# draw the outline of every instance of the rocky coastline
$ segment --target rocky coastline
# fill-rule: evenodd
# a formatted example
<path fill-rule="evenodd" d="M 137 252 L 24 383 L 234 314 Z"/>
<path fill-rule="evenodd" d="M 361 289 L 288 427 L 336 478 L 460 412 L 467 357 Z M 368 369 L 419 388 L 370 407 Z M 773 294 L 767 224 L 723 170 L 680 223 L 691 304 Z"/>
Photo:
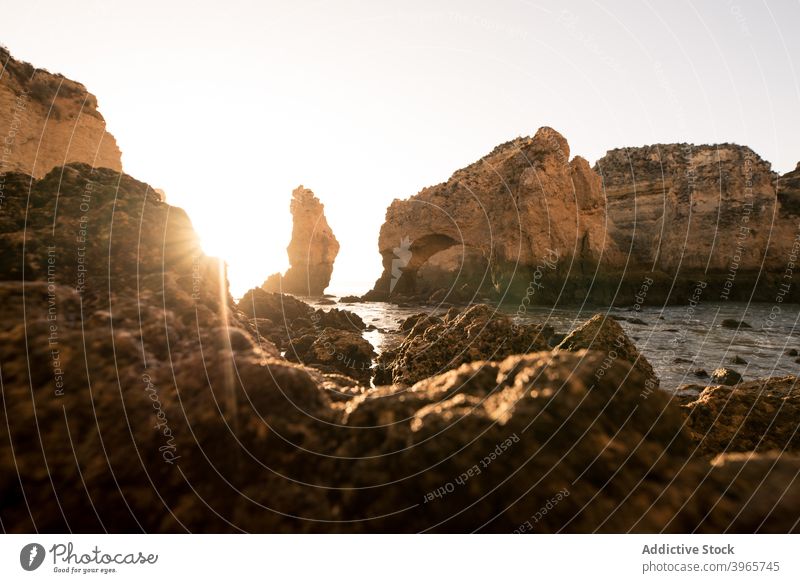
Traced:
<path fill-rule="evenodd" d="M 795 286 L 786 286 L 786 274 L 793 275 L 800 232 L 798 169 L 781 176 L 749 147 L 732 144 L 703 145 L 665 144 L 611 150 L 592 167 L 580 155 L 570 159 L 568 140 L 551 128 L 543 127 L 532 137 L 521 137 L 499 146 L 478 161 L 454 173 L 450 179 L 390 205 L 378 241 L 384 271 L 364 299 L 389 302 L 472 301 L 482 298 L 513 304 L 524 300 L 535 305 L 571 305 L 587 302 L 598 306 L 683 304 L 690 300 L 699 282 L 703 284 L 705 297 L 721 301 L 799 301 Z"/>
<path fill-rule="evenodd" d="M 385 272 L 367 299 L 418 298 L 428 277 L 434 301 L 460 303 L 439 315 L 424 311 L 397 322 L 396 344 L 377 350 L 365 337 L 375 326 L 341 306 L 312 307 L 297 297 L 258 286 L 235 302 L 229 291 L 224 261 L 205 255 L 187 213 L 166 203 L 156 190 L 114 168 L 100 168 L 78 160 L 40 172 L 4 170 L 0 224 L 0 373 L 3 405 L 0 426 L 0 523 L 6 533 L 432 532 L 643 533 L 797 532 L 800 528 L 799 389 L 796 375 L 745 381 L 720 373 L 728 383 L 669 392 L 616 318 L 600 313 L 568 330 L 503 314 L 496 305 L 515 290 L 563 287 L 565 297 L 617 301 L 621 282 L 608 276 L 632 247 L 645 261 L 660 259 L 663 278 L 673 277 L 674 242 L 653 258 L 651 239 L 627 238 L 613 230 L 631 218 L 627 206 L 610 202 L 626 198 L 621 154 L 611 153 L 593 170 L 583 158 L 570 158 L 566 139 L 545 127 L 533 137 L 508 142 L 449 181 L 391 206 L 380 238 Z M 323 293 L 339 246 L 328 227 L 319 256 L 306 228 L 294 233 L 289 258 L 301 257 L 278 281 L 298 281 L 304 296 Z M 753 225 L 792 214 L 796 176 L 774 177 L 763 160 L 753 159 Z M 742 275 L 765 256 L 780 265 L 792 227 L 787 218 L 780 241 L 745 255 Z M 437 222 L 431 204 L 459 217 L 463 240 Z M 469 257 L 469 267 L 450 287 L 442 285 L 452 273 L 454 246 Z M 685 208 L 680 180 L 675 177 L 667 189 L 674 214 Z M 724 282 L 727 252 L 714 246 L 715 276 Z M 309 190 L 297 189 L 292 205 L 320 204 Z M 697 189 L 711 189 L 715 181 L 698 170 Z M 732 146 L 723 157 L 737 165 L 744 150 Z M 516 208 L 527 220 L 504 223 L 508 208 Z M 628 290 L 641 290 L 638 275 L 624 277 Z M 528 295 L 529 302 L 549 301 L 550 291 Z M 766 204 L 773 179 L 784 188 Z M 640 149 L 624 154 L 637 161 L 651 155 Z M 527 269 L 521 277 L 510 267 L 519 260 Z M 539 213 L 543 196 L 552 214 Z M 659 279 L 647 298 L 658 297 Z M 484 245 L 489 225 L 494 237 Z"/>

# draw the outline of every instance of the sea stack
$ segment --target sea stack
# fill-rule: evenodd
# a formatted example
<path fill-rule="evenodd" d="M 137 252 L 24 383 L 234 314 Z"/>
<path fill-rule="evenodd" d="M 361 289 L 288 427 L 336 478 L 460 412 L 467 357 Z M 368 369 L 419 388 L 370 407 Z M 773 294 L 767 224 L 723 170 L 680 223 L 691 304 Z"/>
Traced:
<path fill-rule="evenodd" d="M 307 296 L 322 295 L 330 282 L 334 263 L 340 246 L 329 225 L 324 213 L 324 206 L 312 191 L 301 185 L 293 191 L 290 208 L 293 219 L 292 237 L 287 250 L 290 266 L 285 274 L 274 273 L 261 285 L 264 290 Z"/>

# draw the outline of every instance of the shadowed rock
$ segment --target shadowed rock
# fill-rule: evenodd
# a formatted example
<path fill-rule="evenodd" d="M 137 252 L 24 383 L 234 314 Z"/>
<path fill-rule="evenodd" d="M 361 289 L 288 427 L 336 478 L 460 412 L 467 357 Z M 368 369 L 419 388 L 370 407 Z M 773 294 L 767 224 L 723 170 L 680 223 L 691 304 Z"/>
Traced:
<path fill-rule="evenodd" d="M 772 450 L 797 452 L 800 448 L 800 392 L 796 377 L 788 376 L 756 380 L 738 384 L 734 386 L 713 386 L 705 388 L 696 399 L 684 406 L 689 413 L 687 423 L 699 445 L 700 452 L 707 455 L 730 452 L 763 451 Z"/>
<path fill-rule="evenodd" d="M 467 362 L 502 358 L 514 354 L 523 354 L 547 349 L 547 339 L 552 332 L 552 328 L 536 324 L 516 324 L 507 316 L 486 305 L 477 304 L 461 312 L 453 308 L 442 318 L 429 316 L 422 314 L 410 317 L 401 325 L 401 329 L 410 327 L 407 336 L 396 349 L 382 353 L 377 366 L 381 372 L 375 382 L 389 382 L 411 384 Z"/>
<path fill-rule="evenodd" d="M 742 382 L 742 375 L 733 369 L 722 367 L 714 370 L 711 375 L 711 381 L 718 384 L 731 386 Z"/>
<path fill-rule="evenodd" d="M 0 267 L 0 351 L 4 408 L 0 422 L 0 521 L 7 532 L 472 532 L 629 532 L 785 532 L 797 528 L 800 505 L 797 457 L 765 454 L 708 458 L 693 455 L 696 445 L 675 400 L 658 390 L 643 398 L 647 378 L 640 366 L 602 352 L 538 352 L 498 359 L 499 350 L 530 352 L 549 334 L 542 327 L 519 326 L 482 305 L 427 321 L 418 317 L 409 333 L 408 361 L 415 374 L 450 361 L 454 369 L 405 386 L 353 387 L 345 375 L 321 372 L 277 357 L 250 328 L 251 322 L 285 313 L 283 298 L 256 292 L 236 310 L 227 293 L 223 268 L 202 254 L 185 214 L 148 195 L 148 187 L 127 177 L 99 172 L 85 249 L 74 246 L 81 222 L 80 203 L 90 168 L 65 167 L 65 178 L 35 182 L 28 202 L 29 177 L 9 176 L 0 234 L 6 247 Z M 91 259 L 81 293 L 75 290 L 79 250 Z M 314 312 L 297 302 L 295 322 L 313 327 Z M 60 183 L 63 207 L 52 236 L 53 196 Z M 56 242 L 56 267 L 50 270 L 48 238 Z M 323 329 L 333 339 L 360 332 Z M 776 448 L 787 434 L 783 429 L 771 437 Z M 754 404 L 768 414 L 773 400 Z M 459 359 L 494 358 L 459 365 Z"/>
<path fill-rule="evenodd" d="M 47 335 L 49 290 L 45 283 L 24 286 L 13 282 L 0 285 L 5 418 L 0 425 L 0 449 L 0 517 L 9 532 L 52 531 L 195 532 L 353 532 L 480 531 L 587 532 L 789 531 L 798 517 L 797 458 L 785 457 L 720 458 L 712 464 L 690 457 L 695 445 L 683 425 L 683 415 L 666 394 L 656 391 L 646 399 L 641 398 L 642 375 L 618 358 L 597 378 L 607 356 L 599 352 L 547 352 L 467 364 L 406 389 L 396 386 L 354 391 L 346 387 L 348 381 L 267 356 L 252 344 L 231 349 L 213 341 L 217 324 L 206 333 L 193 322 L 182 325 L 175 311 L 148 316 L 143 336 L 137 335 L 135 322 L 109 330 L 107 309 L 83 310 L 75 290 L 56 285 L 54 292 L 59 308 L 58 367 L 65 380 L 63 394 L 56 394 L 54 362 Z M 136 309 L 135 299 L 113 298 L 112 312 Z M 163 356 L 161 339 L 170 341 Z"/>
<path fill-rule="evenodd" d="M 586 349 L 605 352 L 612 361 L 619 359 L 629 362 L 639 371 L 646 380 L 645 390 L 651 390 L 659 387 L 660 382 L 651 365 L 635 346 L 618 323 L 612 317 L 601 314 L 596 314 L 586 322 L 568 334 L 556 348 L 555 351 L 573 351 Z"/>
<path fill-rule="evenodd" d="M 309 334 L 318 334 L 327 328 L 333 328 L 338 330 L 361 333 L 366 327 L 362 319 L 356 314 L 347 310 L 331 308 L 326 311 L 320 308 L 316 309 L 290 295 L 267 292 L 259 288 L 250 289 L 236 305 L 249 320 L 260 336 L 266 338 L 284 350 L 288 349 L 289 342 Z"/>
<path fill-rule="evenodd" d="M 372 365 L 375 355 L 372 345 L 362 337 L 361 333 L 330 328 L 325 328 L 320 331 L 306 334 L 291 340 L 286 351 L 286 359 L 307 365 L 328 373 L 340 373 L 357 380 L 361 383 L 368 385 L 372 374 Z"/>

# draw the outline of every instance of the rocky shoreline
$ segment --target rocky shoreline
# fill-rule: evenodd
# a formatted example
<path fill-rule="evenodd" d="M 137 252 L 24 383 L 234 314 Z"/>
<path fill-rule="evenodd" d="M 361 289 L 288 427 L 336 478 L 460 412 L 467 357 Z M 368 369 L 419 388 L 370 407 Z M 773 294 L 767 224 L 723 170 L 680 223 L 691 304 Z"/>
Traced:
<path fill-rule="evenodd" d="M 405 323 L 408 336 L 382 371 L 393 379 L 375 387 L 340 365 L 373 357 L 361 335 L 365 323 L 341 309 L 315 310 L 294 298 L 255 289 L 237 304 L 231 300 L 217 262 L 202 255 L 185 214 L 159 200 L 146 185 L 111 171 L 70 164 L 37 181 L 21 175 L 10 176 L 0 235 L 8 252 L 2 265 L 3 318 L 0 333 L 4 405 L 0 516 L 7 531 L 223 532 L 243 530 L 258 532 L 513 532 L 558 492 L 569 491 L 545 519 L 534 524 L 533 532 L 783 532 L 796 530 L 800 496 L 795 377 L 707 389 L 686 403 L 649 384 L 650 368 L 611 318 L 595 318 L 550 348 L 552 329 L 521 327 L 484 305 Z M 89 183 L 92 197 L 86 214 L 80 208 Z"/>
<path fill-rule="evenodd" d="M 800 242 L 798 207 L 800 168 L 780 176 L 750 148 L 733 144 L 664 144 L 611 150 L 592 167 L 580 156 L 571 157 L 567 140 L 553 128 L 543 127 L 532 137 L 521 137 L 500 145 L 478 161 L 454 173 L 446 182 L 426 188 L 404 200 L 395 199 L 387 210 L 378 245 L 384 272 L 363 299 L 393 302 L 476 302 L 485 297 L 496 303 L 543 305 L 572 305 L 587 302 L 602 306 L 685 304 L 691 300 L 699 283 L 708 301 L 800 301 L 796 288 L 785 283 L 792 279 Z"/>
<path fill-rule="evenodd" d="M 459 303 L 442 313 L 419 312 L 397 323 L 397 343 L 377 351 L 364 335 L 381 331 L 348 309 L 314 307 L 292 296 L 255 287 L 237 302 L 230 295 L 224 262 L 204 254 L 187 213 L 166 203 L 156 190 L 114 168 L 96 168 L 80 160 L 48 169 L 3 168 L 0 213 L 0 372 L 3 418 L 0 422 L 0 523 L 6 533 L 217 532 L 647 532 L 797 532 L 800 528 L 798 377 L 784 376 L 741 382 L 730 371 L 713 371 L 725 383 L 670 393 L 617 319 L 601 313 L 566 330 L 504 314 L 482 300 L 539 303 L 553 298 L 634 301 L 642 294 L 642 271 L 613 279 L 628 240 L 606 227 L 606 196 L 618 220 L 651 220 L 651 234 L 660 218 L 630 218 L 620 160 L 629 155 L 648 172 L 663 163 L 647 149 L 609 154 L 594 171 L 583 158 L 570 158 L 565 138 L 545 127 L 534 136 L 509 142 L 444 183 L 391 206 L 380 238 L 385 273 L 366 298 Z M 292 234 L 290 271 L 271 280 L 278 290 L 297 285 L 298 293 L 323 292 L 339 245 L 329 228 L 315 231 L 323 208 L 310 191 L 297 189 L 292 208 L 304 222 Z M 776 198 L 767 164 L 738 147 L 716 148 L 721 161 L 752 165 L 752 226 L 776 211 L 781 220 L 795 213 L 793 176 Z M 681 213 L 687 205 L 680 155 L 706 164 L 710 151 L 660 148 L 670 154 L 669 212 Z M 780 275 L 792 228 L 786 218 L 775 244 L 743 255 L 741 282 L 765 255 L 773 272 Z M 648 302 L 662 295 L 677 256 L 667 240 L 661 270 L 648 279 Z M 433 212 L 418 212 L 416 202 L 439 205 L 463 222 L 464 241 L 441 228 Z M 728 247 L 708 279 L 725 285 Z M 653 241 L 633 238 L 628 244 L 648 262 Z M 698 196 L 711 191 L 715 178 L 697 169 Z M 507 219 L 509 206 L 525 211 L 525 229 Z M 325 249 L 297 254 L 298 246 L 310 245 L 320 231 Z M 683 271 L 679 281 L 691 293 L 698 283 Z M 465 204 L 464 192 L 480 193 L 477 203 Z M 487 217 L 495 237 L 484 246 Z M 543 191 L 553 216 L 540 212 Z M 736 214 L 723 213 L 732 230 Z"/>

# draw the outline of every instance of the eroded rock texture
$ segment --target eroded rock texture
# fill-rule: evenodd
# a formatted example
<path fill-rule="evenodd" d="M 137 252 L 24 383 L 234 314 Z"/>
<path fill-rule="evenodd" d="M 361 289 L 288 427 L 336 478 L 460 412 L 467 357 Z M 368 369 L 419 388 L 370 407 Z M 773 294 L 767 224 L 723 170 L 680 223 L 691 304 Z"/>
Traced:
<path fill-rule="evenodd" d="M 695 400 L 684 406 L 689 413 L 688 425 L 694 437 L 699 443 L 699 452 L 708 455 L 738 452 L 775 450 L 796 452 L 800 447 L 800 389 L 794 376 L 763 379 L 741 383 L 734 386 L 712 386 L 705 388 Z"/>
<path fill-rule="evenodd" d="M 597 268 L 618 257 L 615 245 L 608 238 L 600 178 L 581 157 L 571 158 L 567 141 L 555 130 L 544 127 L 532 138 L 519 138 L 499 146 L 482 159 L 455 173 L 447 182 L 427 188 L 407 200 L 394 200 L 388 209 L 379 240 L 384 270 L 371 295 L 374 299 L 405 294 L 427 294 L 448 284 L 466 295 L 494 291 L 503 294 L 512 283 L 523 295 L 537 268 L 546 285 L 534 292 L 540 297 L 554 298 L 560 294 L 573 299 L 587 294 L 593 278 L 603 278 L 603 272 L 596 273 Z"/>
<path fill-rule="evenodd" d="M 603 352 L 608 356 L 605 361 L 607 365 L 618 359 L 625 361 L 633 365 L 635 369 L 639 371 L 645 380 L 644 390 L 648 393 L 658 387 L 660 383 L 651 364 L 647 360 L 638 350 L 619 324 L 613 317 L 602 314 L 597 314 L 568 334 L 554 350 L 559 351 L 564 350 L 574 352 L 580 350 L 590 350 Z"/>
<path fill-rule="evenodd" d="M 273 274 L 265 282 L 262 287 L 267 291 L 288 293 L 305 296 L 314 296 L 321 295 L 330 282 L 335 259 L 339 250 L 339 245 L 328 223 L 324 213 L 324 207 L 312 191 L 301 186 L 293 191 L 290 208 L 293 220 L 292 238 L 287 250 L 291 266 L 284 275 Z"/>
<path fill-rule="evenodd" d="M 3 137 L 3 154 L 0 158 L 0 172 L 20 172 L 40 178 L 57 166 L 72 162 L 81 162 L 93 166 L 121 170 L 121 154 L 113 136 L 106 131 L 106 123 L 97 108 L 97 100 L 82 84 L 14 59 L 5 48 L 0 47 L 0 133 Z"/>
<path fill-rule="evenodd" d="M 769 164 L 748 147 L 731 144 L 705 145 L 681 144 L 658 144 L 651 146 L 611 150 L 597 162 L 595 169 L 602 177 L 608 204 L 609 218 L 613 221 L 612 238 L 629 261 L 627 278 L 631 290 L 642 278 L 649 277 L 664 285 L 651 286 L 650 292 L 660 299 L 675 281 L 670 298 L 675 302 L 687 301 L 698 281 L 708 282 L 702 298 L 710 300 L 749 299 L 754 289 L 757 297 L 774 301 L 795 238 L 798 234 L 796 210 L 791 203 L 796 187 L 790 174 L 781 180 L 782 188 L 776 189 L 780 179 Z"/>
<path fill-rule="evenodd" d="M 486 305 L 478 304 L 468 308 L 462 312 L 452 309 L 442 317 L 429 316 L 413 317 L 405 321 L 400 329 L 408 328 L 406 337 L 396 348 L 382 353 L 377 365 L 376 382 L 412 384 L 465 363 L 482 360 L 497 360 L 511 355 L 547 350 L 547 338 L 554 332 L 551 327 L 535 324 L 516 324 L 507 316 Z"/>
<path fill-rule="evenodd" d="M 282 350 L 290 352 L 299 362 L 306 362 L 297 351 L 299 338 L 307 337 L 301 345 L 308 348 L 313 342 L 312 337 L 320 336 L 327 328 L 346 333 L 337 336 L 339 345 L 350 338 L 356 351 L 372 353 L 371 346 L 366 348 L 360 334 L 367 327 L 362 319 L 356 314 L 347 310 L 335 308 L 323 309 L 316 309 L 290 295 L 267 292 L 260 288 L 255 288 L 248 291 L 238 303 L 238 308 L 249 321 L 252 328 L 257 334 L 273 343 Z M 363 373 L 371 369 L 371 356 L 359 361 L 358 367 Z"/>
<path fill-rule="evenodd" d="M 798 231 L 800 211 L 800 172 L 796 170 L 780 177 L 750 148 L 731 144 L 708 145 L 668 144 L 610 150 L 592 169 L 582 157 L 570 158 L 568 143 L 557 131 L 544 127 L 532 138 L 520 138 L 499 146 L 484 158 L 457 172 L 445 183 L 427 188 L 405 200 L 394 200 L 388 209 L 378 242 L 384 270 L 367 299 L 420 299 L 469 301 L 486 294 L 509 304 L 642 303 L 684 302 L 696 295 L 713 301 L 744 299 L 798 299 L 796 286 L 780 291 Z"/>

